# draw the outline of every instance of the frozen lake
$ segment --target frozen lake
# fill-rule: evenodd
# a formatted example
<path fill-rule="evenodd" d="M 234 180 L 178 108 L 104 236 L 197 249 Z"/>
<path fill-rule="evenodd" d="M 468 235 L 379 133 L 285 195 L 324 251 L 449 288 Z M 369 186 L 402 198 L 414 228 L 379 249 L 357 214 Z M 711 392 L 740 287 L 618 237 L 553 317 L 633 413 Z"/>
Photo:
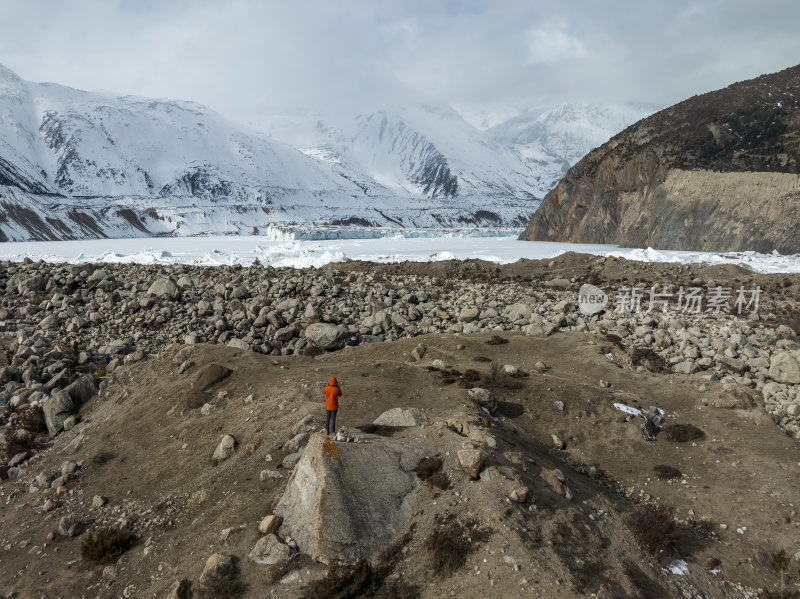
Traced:
<path fill-rule="evenodd" d="M 28 257 L 35 260 L 76 263 L 130 262 L 146 264 L 250 265 L 257 259 L 264 265 L 300 267 L 319 266 L 348 259 L 380 262 L 429 261 L 476 258 L 499 263 L 511 263 L 521 258 L 538 259 L 551 258 L 570 251 L 656 262 L 727 264 L 743 263 L 760 272 L 777 273 L 800 273 L 800 255 L 759 254 L 752 252 L 715 253 L 621 248 L 610 245 L 600 245 L 518 241 L 515 236 L 478 236 L 481 232 L 439 231 L 432 237 L 402 237 L 397 233 L 382 237 L 350 239 L 277 239 L 273 236 L 229 236 L 110 239 L 51 242 L 0 242 L 0 259 L 18 261 Z"/>

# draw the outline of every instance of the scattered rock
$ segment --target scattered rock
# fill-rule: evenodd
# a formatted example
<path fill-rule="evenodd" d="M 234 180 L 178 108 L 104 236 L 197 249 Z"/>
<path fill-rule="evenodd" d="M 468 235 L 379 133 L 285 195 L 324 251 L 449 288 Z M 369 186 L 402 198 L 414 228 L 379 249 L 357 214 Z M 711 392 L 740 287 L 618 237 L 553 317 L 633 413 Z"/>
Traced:
<path fill-rule="evenodd" d="M 191 582 L 187 579 L 182 579 L 174 582 L 168 589 L 166 599 L 193 599 L 192 586 Z"/>
<path fill-rule="evenodd" d="M 98 390 L 95 378 L 91 375 L 84 375 L 63 389 L 70 397 L 75 405 L 79 407 L 91 398 L 97 394 Z"/>
<path fill-rule="evenodd" d="M 259 525 L 258 529 L 261 534 L 267 534 L 276 533 L 281 523 L 281 518 L 274 515 L 268 515 L 263 519 Z"/>
<path fill-rule="evenodd" d="M 284 457 L 281 466 L 291 471 L 300 460 L 303 454 L 300 450 Z"/>
<path fill-rule="evenodd" d="M 266 469 L 266 470 L 261 471 L 260 476 L 260 481 L 263 482 L 270 480 L 280 479 L 283 475 L 279 471 Z"/>
<path fill-rule="evenodd" d="M 571 494 L 565 483 L 565 478 L 560 469 L 551 469 L 543 468 L 540 473 L 541 477 L 554 492 L 568 499 L 571 499 Z"/>
<path fill-rule="evenodd" d="M 231 456 L 234 452 L 237 444 L 236 438 L 229 434 L 224 435 L 213 453 L 212 460 L 217 463 L 225 460 Z"/>
<path fill-rule="evenodd" d="M 74 514 L 69 514 L 62 517 L 59 522 L 57 530 L 58 534 L 62 536 L 71 537 L 77 536 L 80 532 L 80 524 L 77 518 Z"/>
<path fill-rule="evenodd" d="M 275 534 L 267 534 L 258 541 L 248 555 L 248 559 L 259 565 L 266 565 L 270 566 L 282 563 L 288 561 L 291 553 L 289 547 L 285 544 L 280 542 Z"/>
<path fill-rule="evenodd" d="M 529 493 L 529 488 L 525 486 L 516 487 L 510 491 L 509 498 L 513 501 L 519 503 L 523 503 L 527 500 Z"/>
<path fill-rule="evenodd" d="M 492 392 L 487 389 L 476 387 L 468 390 L 469 399 L 482 408 L 484 408 L 491 413 L 495 412 L 498 406 L 497 400 Z"/>
<path fill-rule="evenodd" d="M 289 454 L 298 452 L 303 445 L 307 440 L 309 436 L 309 432 L 300 432 L 291 439 L 284 444 L 283 450 Z"/>
<path fill-rule="evenodd" d="M 784 352 L 776 353 L 772 358 L 770 362 L 769 375 L 772 379 L 780 383 L 791 384 L 800 384 L 800 351 L 789 352 L 789 350 Z"/>
<path fill-rule="evenodd" d="M 463 449 L 458 451 L 458 459 L 460 467 L 466 472 L 469 477 L 473 479 L 478 478 L 481 468 L 483 468 L 487 455 L 483 450 L 475 449 Z"/>
<path fill-rule="evenodd" d="M 233 578 L 237 573 L 236 561 L 234 556 L 220 553 L 213 553 L 207 560 L 199 579 L 201 583 L 216 579 Z"/>

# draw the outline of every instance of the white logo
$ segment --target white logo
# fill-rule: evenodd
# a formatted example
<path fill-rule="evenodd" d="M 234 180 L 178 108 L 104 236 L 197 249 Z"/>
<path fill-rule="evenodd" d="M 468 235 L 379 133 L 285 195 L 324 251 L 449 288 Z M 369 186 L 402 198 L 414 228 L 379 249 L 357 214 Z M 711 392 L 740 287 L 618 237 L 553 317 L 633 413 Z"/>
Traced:
<path fill-rule="evenodd" d="M 586 315 L 594 315 L 604 310 L 608 302 L 608 297 L 602 289 L 590 284 L 583 284 L 579 291 L 578 298 L 579 310 Z"/>

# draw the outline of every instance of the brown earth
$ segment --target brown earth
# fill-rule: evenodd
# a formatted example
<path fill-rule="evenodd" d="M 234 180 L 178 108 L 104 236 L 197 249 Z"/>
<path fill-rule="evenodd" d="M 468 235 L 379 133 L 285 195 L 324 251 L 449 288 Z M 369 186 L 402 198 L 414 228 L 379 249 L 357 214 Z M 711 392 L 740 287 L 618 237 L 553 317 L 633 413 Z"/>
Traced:
<path fill-rule="evenodd" d="M 593 334 L 560 333 L 543 340 L 505 332 L 506 344 L 488 345 L 489 332 L 466 337 L 439 335 L 357 347 L 315 357 L 270 357 L 220 346 L 194 346 L 185 351 L 193 365 L 179 375 L 175 347 L 153 360 L 121 367 L 112 374 L 107 392 L 82 406 L 80 423 L 27 463 L 29 473 L 58 468 L 66 458 L 82 464 L 60 497 L 50 490 L 32 494 L 17 480 L 0 483 L 1 576 L 3 592 L 18 597 L 165 597 L 169 584 L 184 577 L 197 581 L 207 557 L 216 551 L 239 556 L 246 597 L 303 597 L 303 585 L 324 576 L 327 568 L 299 555 L 277 574 L 246 559 L 259 537 L 258 524 L 278 502 L 290 471 L 279 468 L 292 427 L 308 412 L 322 416 L 321 385 L 333 374 L 341 381 L 344 393 L 337 423 L 353 431 L 393 407 L 419 407 L 429 415 L 426 427 L 391 431 L 399 440 L 438 448 L 453 487 L 443 492 L 423 482 L 416 499 L 410 540 L 395 558 L 388 579 L 413 596 L 430 598 L 448 595 L 463 597 L 678 597 L 682 596 L 745 597 L 745 588 L 778 588 L 780 576 L 768 567 L 769 553 L 784 547 L 790 555 L 800 549 L 797 512 L 800 447 L 777 428 L 759 405 L 743 410 L 710 407 L 725 393 L 718 383 L 674 374 L 636 373 L 619 365 L 625 358 L 612 344 Z M 638 547 L 626 519 L 637 503 L 650 498 L 674 506 L 680 523 L 676 555 L 689 563 L 688 576 L 671 575 L 662 566 L 674 556 L 649 556 Z M 115 576 L 81 559 L 80 537 L 47 539 L 67 512 L 75 514 L 90 530 L 125 519 L 139 539 L 115 566 Z M 450 516 L 479 530 L 465 565 L 448 577 L 433 576 L 427 539 L 437 520 Z M 685 442 L 668 441 L 663 433 L 652 443 L 643 438 L 638 421 L 613 408 L 613 402 L 664 408 L 667 423 L 693 424 L 704 432 L 703 438 Z M 456 452 L 472 443 L 442 421 L 470 422 L 496 440 L 496 447 L 487 448 L 489 480 L 470 481 L 457 465 Z M 186 396 L 199 371 L 214 362 L 234 372 L 209 390 L 213 409 L 208 417 L 185 406 Z M 501 403 L 494 423 L 468 400 L 462 374 L 477 369 L 481 380 L 471 383 L 492 389 Z M 530 372 L 528 377 L 490 381 L 491 363 L 474 360 L 480 356 Z M 223 434 L 233 434 L 239 445 L 232 457 L 215 466 L 210 457 Z M 541 475 L 559 467 L 573 499 L 560 496 Z M 521 505 L 507 499 L 509 485 L 528 485 L 531 497 Z M 685 476 L 670 483 L 657 477 L 653 468 L 661 464 L 678 469 Z M 411 362 L 410 351 L 422 340 L 429 349 L 422 363 Z M 283 478 L 261 482 L 258 474 L 265 468 L 281 470 Z M 453 371 L 445 374 L 425 368 L 434 359 L 444 360 Z M 62 449 L 81 435 L 84 440 L 73 455 L 63 456 Z M 555 433 L 567 444 L 564 452 L 553 449 L 550 436 Z M 108 506 L 91 508 L 94 495 L 109 496 Z M 797 563 L 792 562 L 787 584 L 797 584 Z M 58 502 L 55 511 L 41 512 L 47 498 Z M 221 530 L 234 527 L 227 543 L 220 540 Z M 709 573 L 713 559 L 719 561 L 717 574 Z"/>

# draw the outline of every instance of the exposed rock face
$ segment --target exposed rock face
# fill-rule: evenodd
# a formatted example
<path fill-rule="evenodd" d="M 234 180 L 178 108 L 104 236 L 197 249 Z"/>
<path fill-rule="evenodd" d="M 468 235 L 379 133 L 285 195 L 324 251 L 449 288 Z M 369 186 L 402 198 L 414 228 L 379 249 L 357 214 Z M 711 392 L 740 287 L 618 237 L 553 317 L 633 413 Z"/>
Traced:
<path fill-rule="evenodd" d="M 547 195 L 520 239 L 526 240 L 610 243 L 630 247 L 718 251 L 752 250 L 800 253 L 800 151 L 800 65 L 684 101 L 638 122 L 587 155 Z"/>
<path fill-rule="evenodd" d="M 324 563 L 340 561 L 354 564 L 361 555 L 370 560 L 379 554 L 393 538 L 402 533 L 409 523 L 418 485 L 413 469 L 425 453 L 420 447 L 411 447 L 389 438 L 371 437 L 369 444 L 337 443 L 315 433 L 311 438 L 274 512 L 283 519 L 281 534 L 293 537 L 301 551 Z"/>

